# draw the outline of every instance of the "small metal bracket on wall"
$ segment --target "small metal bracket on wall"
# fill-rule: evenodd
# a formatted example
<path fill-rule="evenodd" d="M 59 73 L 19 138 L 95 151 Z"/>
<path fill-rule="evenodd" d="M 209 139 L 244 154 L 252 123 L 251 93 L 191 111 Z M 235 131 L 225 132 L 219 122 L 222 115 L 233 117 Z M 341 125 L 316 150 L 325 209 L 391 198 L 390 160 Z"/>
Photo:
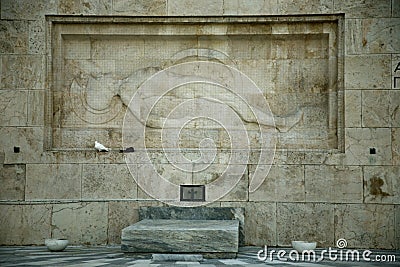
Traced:
<path fill-rule="evenodd" d="M 203 185 L 180 185 L 180 200 L 183 201 L 187 201 L 198 202 L 205 201 L 205 186 Z"/>

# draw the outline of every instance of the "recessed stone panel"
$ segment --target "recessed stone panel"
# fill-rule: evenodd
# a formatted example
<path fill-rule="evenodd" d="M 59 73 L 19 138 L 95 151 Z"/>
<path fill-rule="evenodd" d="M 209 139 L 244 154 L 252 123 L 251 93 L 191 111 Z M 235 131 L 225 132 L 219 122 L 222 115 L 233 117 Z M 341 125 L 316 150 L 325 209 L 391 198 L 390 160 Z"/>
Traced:
<path fill-rule="evenodd" d="M 339 130 L 343 122 L 341 116 L 342 100 L 341 67 L 338 59 L 342 52 L 339 17 L 327 16 L 316 22 L 315 18 L 291 17 L 289 23 L 283 20 L 277 22 L 270 18 L 265 18 L 261 21 L 248 17 L 239 23 L 233 18 L 227 23 L 217 18 L 195 18 L 191 19 L 169 18 L 154 18 L 155 23 L 150 24 L 140 18 L 120 18 L 120 24 L 114 24 L 107 18 L 85 18 L 84 23 L 74 24 L 80 19 L 72 18 L 49 17 L 52 37 L 51 64 L 53 72 L 50 98 L 46 122 L 53 130 L 47 141 L 51 149 L 87 149 L 94 140 L 101 138 L 115 149 L 121 142 L 121 131 L 125 113 L 130 112 L 128 106 L 139 86 L 156 72 L 180 63 L 203 60 L 222 63 L 242 72 L 254 81 L 269 104 L 275 119 L 275 126 L 279 133 L 278 147 L 290 149 L 341 149 L 342 136 Z M 172 115 L 177 122 L 186 115 L 199 110 L 195 105 L 184 113 L 172 114 L 176 107 L 188 100 L 213 97 L 240 115 L 248 132 L 254 128 L 251 110 L 243 100 L 229 91 L 229 79 L 223 79 L 228 83 L 226 88 L 201 84 L 173 88 L 164 96 L 150 96 L 143 100 L 143 108 L 148 104 L 152 109 L 148 118 L 138 118 L 138 120 L 146 119 L 146 146 L 157 148 L 165 145 L 158 142 L 171 139 L 161 139 L 161 129 L 165 130 L 171 124 L 162 124 Z M 198 143 L 198 139 L 211 138 L 194 134 L 205 130 L 220 148 L 225 148 L 223 130 L 203 123 L 195 122 L 187 124 L 181 134 L 180 148 L 191 148 Z M 135 9 L 139 6 L 118 1 L 113 5 L 114 11 L 128 4 L 128 8 Z M 183 2 L 168 2 L 169 13 L 174 13 L 173 7 L 178 6 L 181 13 Z M 260 147 L 260 140 L 251 138 L 250 147 Z M 175 144 L 166 143 L 167 147 L 177 148 Z M 212 130 L 218 130 L 218 136 L 214 136 Z M 235 130 L 228 126 L 226 131 Z M 252 96 L 256 102 L 259 96 Z M 203 8 L 211 7 L 202 3 Z M 218 73 L 222 77 L 228 73 Z M 210 103 L 210 109 L 216 103 Z M 255 127 L 259 131 L 266 131 Z"/>

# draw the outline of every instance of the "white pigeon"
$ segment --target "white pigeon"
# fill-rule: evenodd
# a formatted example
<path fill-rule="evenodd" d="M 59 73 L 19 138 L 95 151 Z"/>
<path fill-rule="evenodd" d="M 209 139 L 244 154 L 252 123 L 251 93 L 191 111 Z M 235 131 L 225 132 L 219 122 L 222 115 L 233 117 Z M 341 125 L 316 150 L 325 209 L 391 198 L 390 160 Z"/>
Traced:
<path fill-rule="evenodd" d="M 96 149 L 100 152 L 108 152 L 109 150 L 110 149 L 106 147 L 100 143 L 96 141 L 95 142 L 95 149 Z"/>

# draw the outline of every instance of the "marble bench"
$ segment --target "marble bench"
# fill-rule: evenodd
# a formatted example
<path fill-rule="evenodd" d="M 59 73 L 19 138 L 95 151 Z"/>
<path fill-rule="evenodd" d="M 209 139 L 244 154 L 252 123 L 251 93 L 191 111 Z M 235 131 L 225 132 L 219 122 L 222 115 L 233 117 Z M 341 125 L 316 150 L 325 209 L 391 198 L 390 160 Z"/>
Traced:
<path fill-rule="evenodd" d="M 198 253 L 210 257 L 234 257 L 238 251 L 239 241 L 239 220 L 185 220 L 163 219 L 145 219 L 123 229 L 121 239 L 121 248 L 123 252 L 130 253 Z"/>

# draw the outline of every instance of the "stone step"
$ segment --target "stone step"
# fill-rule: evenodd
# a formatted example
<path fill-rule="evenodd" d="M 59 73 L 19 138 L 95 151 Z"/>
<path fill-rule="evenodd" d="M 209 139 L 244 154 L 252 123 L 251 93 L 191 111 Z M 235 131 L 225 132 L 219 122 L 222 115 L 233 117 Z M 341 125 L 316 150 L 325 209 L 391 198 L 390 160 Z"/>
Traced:
<path fill-rule="evenodd" d="M 238 253 L 239 223 L 237 220 L 180 220 L 158 219 L 145 219 L 125 228 L 122 230 L 121 245 L 122 251 L 132 253 Z"/>

